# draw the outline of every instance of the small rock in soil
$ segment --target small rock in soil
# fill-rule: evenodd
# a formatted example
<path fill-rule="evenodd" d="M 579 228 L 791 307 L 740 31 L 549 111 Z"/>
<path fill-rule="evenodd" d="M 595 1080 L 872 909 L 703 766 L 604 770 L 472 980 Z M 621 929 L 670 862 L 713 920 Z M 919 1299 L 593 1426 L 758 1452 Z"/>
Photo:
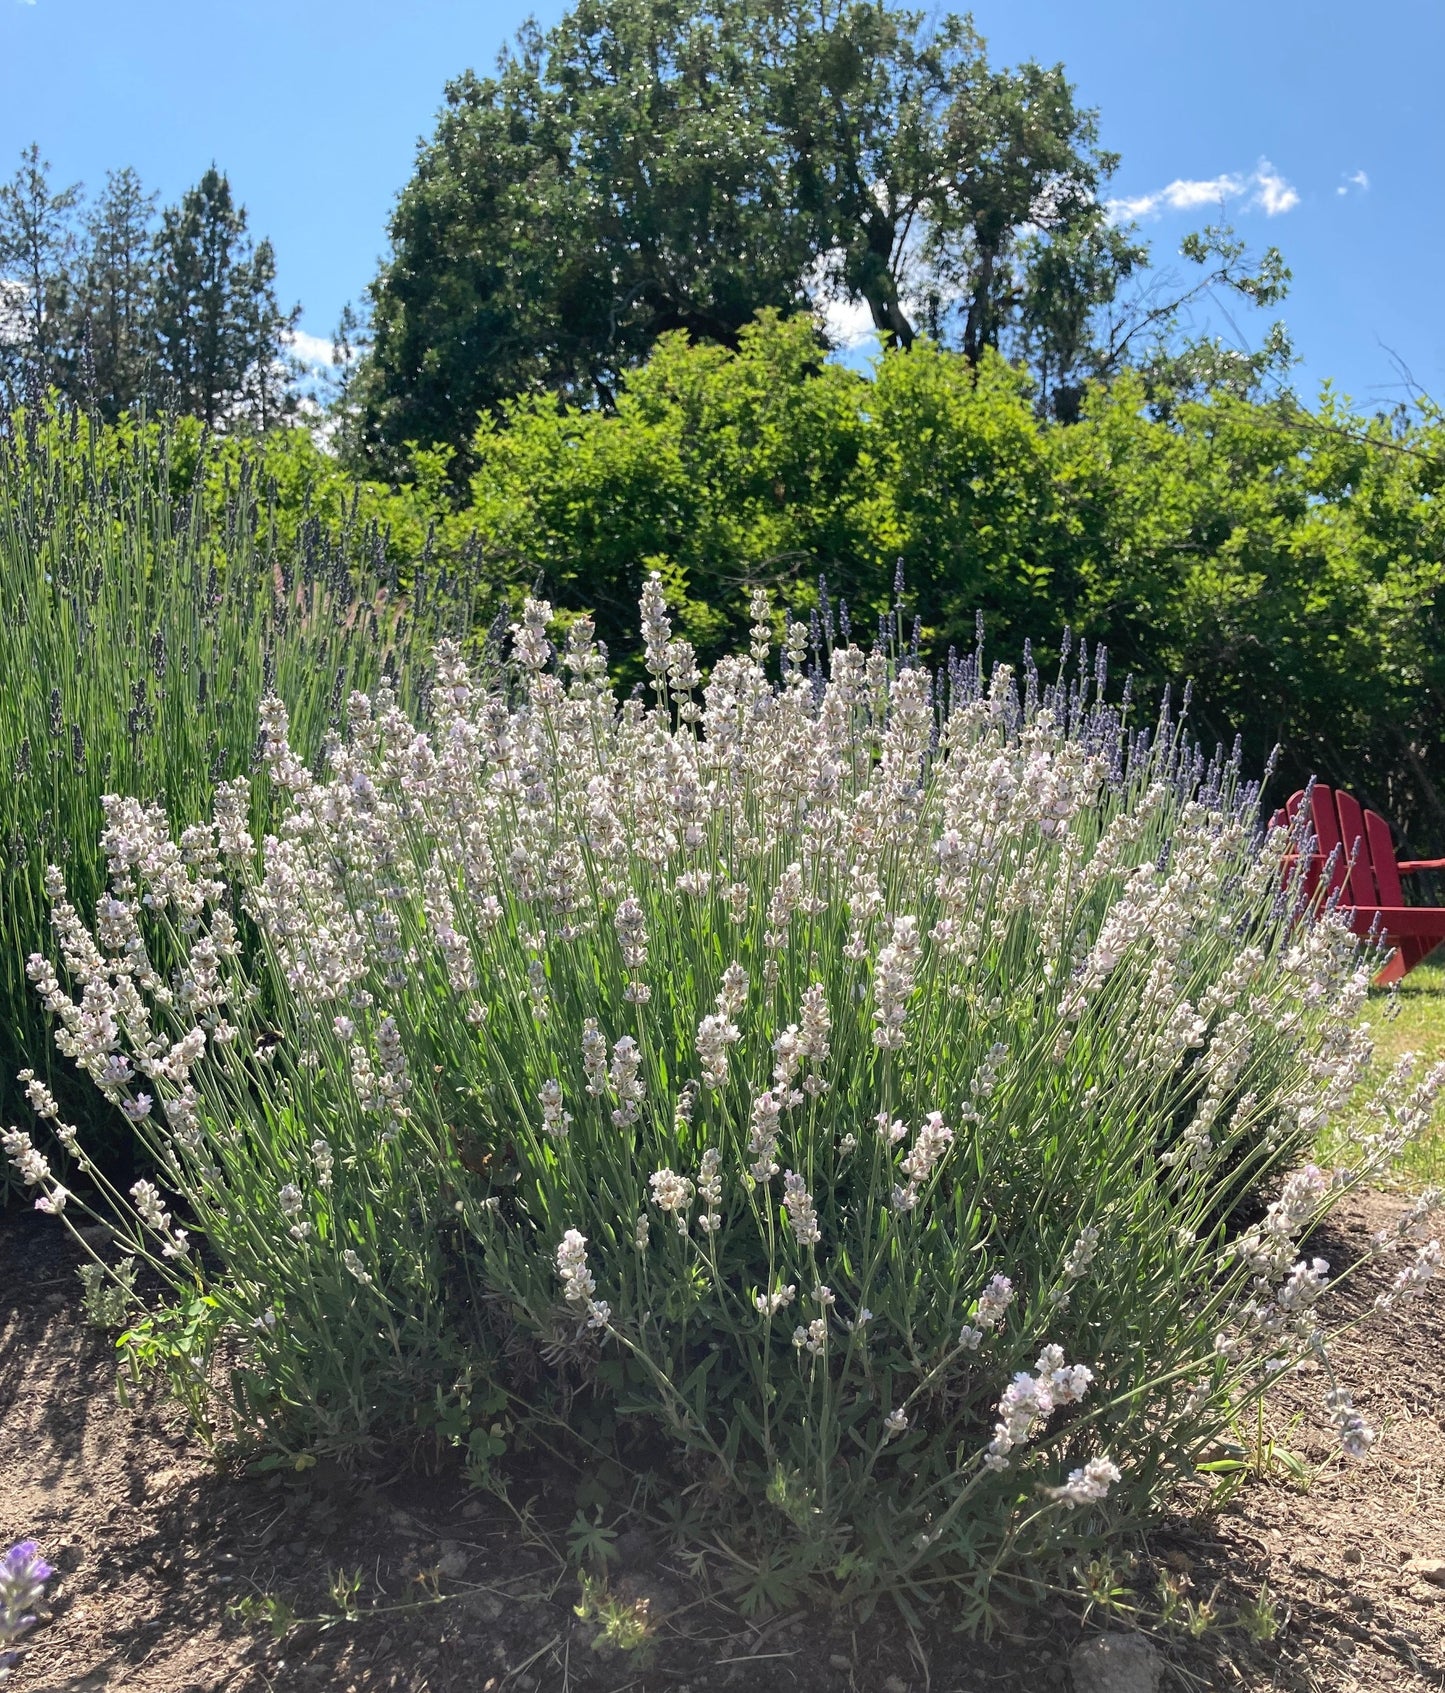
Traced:
<path fill-rule="evenodd" d="M 1421 1557 L 1411 1557 L 1404 1566 L 1407 1572 L 1436 1585 L 1445 1586 L 1445 1559 Z"/>
<path fill-rule="evenodd" d="M 175 1489 L 184 1479 L 181 1471 L 172 1467 L 158 1470 L 144 1478 L 144 1494 L 147 1499 L 154 1500 L 161 1497 Z"/>
<path fill-rule="evenodd" d="M 1107 1634 L 1079 1643 L 1069 1657 L 1075 1693 L 1156 1693 L 1160 1685 L 1161 1669 L 1159 1654 L 1151 1642 L 1139 1635 Z"/>

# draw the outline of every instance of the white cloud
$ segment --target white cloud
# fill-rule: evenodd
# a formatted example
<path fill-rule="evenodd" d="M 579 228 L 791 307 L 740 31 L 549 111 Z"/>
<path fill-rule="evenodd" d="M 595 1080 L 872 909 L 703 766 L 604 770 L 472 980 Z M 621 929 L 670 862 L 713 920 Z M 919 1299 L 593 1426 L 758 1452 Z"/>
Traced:
<path fill-rule="evenodd" d="M 1107 209 L 1115 221 L 1157 217 L 1165 210 L 1190 210 L 1204 205 L 1221 203 L 1238 195 L 1244 187 L 1243 179 L 1233 174 L 1223 174 L 1213 179 L 1177 179 L 1154 193 L 1134 197 L 1113 199 L 1107 202 Z"/>
<path fill-rule="evenodd" d="M 869 346 L 875 340 L 876 332 L 870 308 L 864 300 L 851 301 L 842 295 L 835 278 L 843 257 L 841 250 L 831 250 L 818 256 L 805 282 L 805 289 L 831 343 L 838 351 L 850 352 Z"/>
<path fill-rule="evenodd" d="M 1189 210 L 1235 197 L 1244 190 L 1244 180 L 1236 174 L 1225 173 L 1213 179 L 1199 180 L 1177 180 L 1162 191 L 1162 199 L 1170 210 Z"/>
<path fill-rule="evenodd" d="M 1253 178 L 1257 185 L 1257 192 L 1251 204 L 1259 206 L 1270 217 L 1286 213 L 1300 204 L 1300 195 L 1267 161 L 1261 160 Z"/>
<path fill-rule="evenodd" d="M 1352 173 L 1346 174 L 1344 182 L 1337 187 L 1336 192 L 1338 196 L 1344 196 L 1348 194 L 1352 186 L 1363 192 L 1368 191 L 1371 182 L 1365 170 L 1361 169 Z"/>
<path fill-rule="evenodd" d="M 302 330 L 294 330 L 287 338 L 287 346 L 292 355 L 306 365 L 312 367 L 332 365 L 334 346 L 329 338 L 316 336 Z"/>
<path fill-rule="evenodd" d="M 865 301 L 850 301 L 830 298 L 819 302 L 827 335 L 838 349 L 853 350 L 867 345 L 875 340 L 877 333 L 870 308 Z"/>
<path fill-rule="evenodd" d="M 1111 199 L 1105 207 L 1112 221 L 1119 222 L 1157 218 L 1167 211 L 1191 211 L 1207 206 L 1221 206 L 1245 196 L 1245 208 L 1262 210 L 1270 217 L 1286 213 L 1299 204 L 1299 194 L 1267 160 L 1261 159 L 1253 172 L 1246 175 L 1225 172 L 1211 179 L 1177 179 L 1158 191 L 1140 196 Z"/>

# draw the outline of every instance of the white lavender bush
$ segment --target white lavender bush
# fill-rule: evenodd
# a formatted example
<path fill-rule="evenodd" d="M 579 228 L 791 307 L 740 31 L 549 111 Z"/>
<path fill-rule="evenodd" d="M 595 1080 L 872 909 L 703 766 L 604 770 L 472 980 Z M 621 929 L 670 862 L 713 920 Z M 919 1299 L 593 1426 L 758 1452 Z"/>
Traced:
<path fill-rule="evenodd" d="M 1370 1046 L 1356 1022 L 1370 968 L 1341 924 L 1282 895 L 1283 834 L 1265 836 L 1235 767 L 1196 760 L 1176 726 L 1136 733 L 1088 674 L 1046 689 L 970 659 L 936 681 L 915 662 L 842 644 L 808 666 L 805 629 L 789 627 L 776 683 L 767 602 L 757 601 L 753 647 L 701 680 L 653 579 L 641 608 L 652 699 L 615 700 L 585 618 L 553 653 L 550 607 L 530 601 L 514 633 L 511 679 L 484 691 L 446 648 L 425 734 L 385 694 L 351 699 L 348 731 L 319 777 L 292 755 L 281 702 L 264 707 L 264 759 L 285 811 L 275 838 L 253 843 L 243 782 L 219 792 L 214 826 L 171 836 L 159 810 L 112 798 L 105 844 L 113 880 L 90 933 L 52 878 L 60 969 L 31 961 L 63 1049 L 136 1124 L 166 1184 L 107 1196 L 118 1230 L 174 1291 L 128 1345 L 170 1369 L 199 1414 L 224 1359 L 239 1427 L 297 1454 L 395 1436 L 422 1403 L 440 1429 L 610 1458 L 645 1475 L 638 1497 L 756 1601 L 813 1590 L 916 1600 L 946 1591 L 975 1624 L 996 1578 L 1022 1579 L 1043 1557 L 1133 1528 L 1192 1476 L 1200 1451 L 1302 1353 L 1328 1358 L 1316 1308 L 1329 1268 L 1298 1243 L 1350 1183 L 1383 1166 L 1422 1122 L 1443 1076 L 1390 1078 L 1351 1172 L 1296 1165 L 1359 1080 Z M 260 1028 L 236 962 L 240 925 L 255 925 L 278 977 L 279 1024 Z M 52 1212 L 68 1199 L 25 1132 L 11 1130 L 9 1152 Z M 1348 1453 L 1362 1454 L 1373 1437 L 1337 1383 L 1327 1405 Z M 1425 1245 L 1399 1274 L 1401 1297 L 1428 1278 L 1439 1248 Z M 1380 1249 L 1413 1251 L 1432 1198 Z"/>

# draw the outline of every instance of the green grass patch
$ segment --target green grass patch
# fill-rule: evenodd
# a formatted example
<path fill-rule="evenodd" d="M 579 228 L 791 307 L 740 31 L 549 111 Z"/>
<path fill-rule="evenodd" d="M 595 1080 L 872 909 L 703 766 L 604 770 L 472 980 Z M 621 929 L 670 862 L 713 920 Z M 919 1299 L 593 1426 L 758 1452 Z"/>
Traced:
<path fill-rule="evenodd" d="M 1376 1044 L 1376 1071 L 1382 1073 L 1408 1051 L 1417 1053 L 1428 1064 L 1445 1058 L 1445 954 L 1437 950 L 1435 962 L 1416 968 L 1398 988 L 1393 1015 L 1388 992 L 1371 993 L 1369 1015 Z M 1408 1147 L 1401 1161 L 1400 1173 L 1411 1185 L 1445 1184 L 1445 1096 L 1436 1106 L 1431 1132 Z"/>

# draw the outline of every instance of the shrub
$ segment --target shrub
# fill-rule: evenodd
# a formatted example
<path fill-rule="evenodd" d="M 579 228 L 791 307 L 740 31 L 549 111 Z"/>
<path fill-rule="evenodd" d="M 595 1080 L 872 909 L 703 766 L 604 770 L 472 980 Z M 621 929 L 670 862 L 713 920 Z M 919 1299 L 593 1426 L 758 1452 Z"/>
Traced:
<path fill-rule="evenodd" d="M 905 659 L 837 647 L 826 674 L 804 668 L 806 630 L 794 624 L 772 685 L 768 605 L 758 597 L 752 654 L 721 660 L 704 692 L 653 579 L 643 595 L 644 647 L 655 703 L 613 698 L 586 619 L 572 622 L 555 663 L 546 604 L 527 603 L 507 684 L 477 685 L 453 647 L 441 650 L 427 734 L 387 695 L 353 698 L 322 777 L 294 752 L 280 700 L 264 704 L 262 762 L 283 814 L 258 856 L 244 780 L 219 789 L 215 825 L 171 836 L 158 806 L 108 801 L 109 887 L 91 935 L 53 876 L 64 988 L 42 959 L 31 965 L 64 1049 L 139 1127 L 173 1200 L 146 1183 L 105 1197 L 127 1246 L 169 1280 L 169 1305 L 131 1334 L 197 1404 L 223 1355 L 243 1428 L 286 1450 L 346 1449 L 407 1427 L 409 1403 L 484 1459 L 501 1430 L 642 1473 L 641 1496 L 755 1605 L 813 1591 L 911 1604 L 947 1592 L 967 1625 L 985 1617 L 992 1585 L 1135 1526 L 1190 1480 L 1202 1448 L 1306 1351 L 1329 1363 L 1316 1305 L 1329 1266 L 1298 1249 L 1317 1217 L 1417 1129 L 1445 1075 L 1387 1085 L 1354 1175 L 1293 1166 L 1357 1082 L 1370 1045 L 1354 1024 L 1372 966 L 1328 912 L 1309 922 L 1281 891 L 1284 833 L 1261 837 L 1253 792 L 1232 765 L 1202 763 L 1167 718 L 1151 736 L 1099 698 L 1089 666 L 1049 687 L 973 658 L 939 679 Z M 278 1020 L 263 1030 L 236 960 L 238 911 L 265 934 Z M 52 1212 L 75 1206 L 18 1129 L 8 1149 Z M 1373 1436 L 1328 1374 L 1344 1450 L 1362 1455 Z M 1431 1274 L 1433 1244 L 1400 1273 L 1402 1294 Z M 167 980 L 152 961 L 172 949 L 184 962 Z M 168 1206 L 205 1239 L 204 1261 Z"/>
<path fill-rule="evenodd" d="M 378 528 L 360 522 L 327 524 L 291 513 L 295 544 L 278 543 L 263 460 L 244 457 L 235 443 L 205 444 L 187 427 L 107 429 L 72 416 L 18 418 L 0 442 L 0 768 L 0 1054 L 6 1089 L 22 1062 L 44 1067 L 50 1047 L 40 1007 L 24 981 L 23 958 L 45 941 L 45 865 L 63 865 L 74 895 L 88 909 L 104 886 L 101 795 L 114 789 L 160 801 L 182 825 L 208 815 L 214 783 L 249 771 L 256 748 L 256 711 L 264 692 L 279 687 L 292 704 L 297 744 L 315 757 L 348 692 L 395 672 L 408 701 L 416 700 L 433 642 L 461 613 L 444 595 L 398 597 Z M 264 822 L 264 796 L 258 796 L 252 821 Z"/>
<path fill-rule="evenodd" d="M 967 650 L 978 610 L 1004 651 L 1066 623 L 1107 649 L 1152 697 L 1170 682 L 1194 681 L 1194 722 L 1210 744 L 1244 735 L 1247 758 L 1261 763 L 1281 743 L 1281 778 L 1298 787 L 1313 773 L 1360 791 L 1429 857 L 1445 829 L 1445 536 L 1441 522 L 1445 426 L 1429 406 L 1416 426 L 1356 415 L 1328 394 L 1313 411 L 1290 399 L 1261 405 L 1225 397 L 1179 404 L 1167 421 L 1148 416 L 1146 387 L 1131 377 L 1088 396 L 1079 423 L 1041 423 L 1024 378 L 992 355 L 978 365 L 926 343 L 881 358 L 871 378 L 824 360 L 809 320 L 763 316 L 743 332 L 736 353 L 671 335 L 620 385 L 614 412 L 522 398 L 476 436 L 470 506 L 443 524 L 451 547 L 472 536 L 493 583 L 542 584 L 558 603 L 588 608 L 615 660 L 634 653 L 632 609 L 650 568 L 662 573 L 674 622 L 706 664 L 744 639 L 749 585 L 773 585 L 805 622 L 822 573 L 866 639 L 889 608 L 896 561 L 903 559 L 925 651 L 942 663 L 951 645 Z"/>

